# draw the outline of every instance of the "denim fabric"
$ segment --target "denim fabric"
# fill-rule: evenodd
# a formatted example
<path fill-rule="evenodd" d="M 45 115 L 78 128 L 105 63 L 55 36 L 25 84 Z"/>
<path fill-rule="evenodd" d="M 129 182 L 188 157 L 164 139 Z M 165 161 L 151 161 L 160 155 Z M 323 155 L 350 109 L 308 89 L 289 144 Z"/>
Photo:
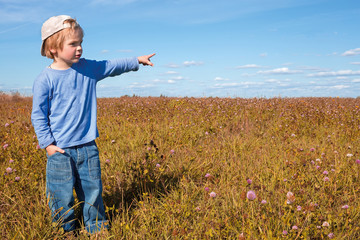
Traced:
<path fill-rule="evenodd" d="M 88 232 L 92 233 L 98 231 L 102 228 L 107 228 L 107 224 L 102 196 L 102 188 L 100 162 L 98 150 L 95 141 L 74 147 L 64 148 L 65 152 L 64 155 L 58 152 L 48 157 L 46 173 L 46 178 L 47 188 L 46 192 L 49 199 L 49 206 L 53 215 L 54 221 L 60 221 L 65 231 L 70 231 L 75 229 L 74 202 L 73 189 L 75 189 L 76 194 L 80 202 L 83 214 L 84 223 Z"/>

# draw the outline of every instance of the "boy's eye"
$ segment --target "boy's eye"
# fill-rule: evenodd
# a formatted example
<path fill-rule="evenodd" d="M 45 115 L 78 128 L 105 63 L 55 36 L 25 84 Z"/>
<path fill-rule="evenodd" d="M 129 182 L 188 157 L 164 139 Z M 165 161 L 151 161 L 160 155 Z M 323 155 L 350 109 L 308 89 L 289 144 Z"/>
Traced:
<path fill-rule="evenodd" d="M 78 46 L 82 44 L 77 42 L 73 42 L 69 44 L 72 46 Z"/>

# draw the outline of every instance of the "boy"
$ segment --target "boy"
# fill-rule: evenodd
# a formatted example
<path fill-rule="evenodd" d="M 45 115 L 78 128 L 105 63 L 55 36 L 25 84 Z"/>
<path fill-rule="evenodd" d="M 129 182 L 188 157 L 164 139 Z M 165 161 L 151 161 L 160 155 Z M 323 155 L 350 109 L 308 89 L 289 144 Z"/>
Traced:
<path fill-rule="evenodd" d="M 49 199 L 49 203 L 54 219 L 61 222 L 65 231 L 75 230 L 73 187 L 75 190 L 83 210 L 84 223 L 88 232 L 93 233 L 107 228 L 107 224 L 102 197 L 102 187 L 99 155 L 95 140 L 99 136 L 96 121 L 97 116 L 96 107 L 96 82 L 110 76 L 115 76 L 130 71 L 137 71 L 140 64 L 153 66 L 149 59 L 156 54 L 131 58 L 106 61 L 94 61 L 81 58 L 82 50 L 83 31 L 75 19 L 65 15 L 60 15 L 48 19 L 42 26 L 42 39 L 41 54 L 54 60 L 50 66 L 46 67 L 36 79 L 33 86 L 33 106 L 31 119 L 41 148 L 45 148 L 47 155 L 46 180 L 46 192 Z"/>

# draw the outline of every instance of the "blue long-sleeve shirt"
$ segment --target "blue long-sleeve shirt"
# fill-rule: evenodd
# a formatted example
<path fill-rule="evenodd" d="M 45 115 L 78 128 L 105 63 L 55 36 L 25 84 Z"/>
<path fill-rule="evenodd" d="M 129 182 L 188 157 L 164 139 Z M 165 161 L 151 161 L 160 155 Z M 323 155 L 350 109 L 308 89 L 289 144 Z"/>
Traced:
<path fill-rule="evenodd" d="M 97 138 L 99 135 L 97 128 L 97 111 L 96 88 L 96 83 L 101 80 L 109 76 L 115 76 L 130 71 L 137 71 L 139 67 L 138 59 L 134 58 L 119 59 L 106 61 L 96 61 L 84 59 L 80 59 L 78 63 L 74 63 L 71 68 L 64 70 L 57 70 L 46 67 L 36 79 L 33 86 L 33 106 L 31 119 L 41 148 L 45 148 L 52 143 L 61 148 L 69 147 L 87 143 Z"/>

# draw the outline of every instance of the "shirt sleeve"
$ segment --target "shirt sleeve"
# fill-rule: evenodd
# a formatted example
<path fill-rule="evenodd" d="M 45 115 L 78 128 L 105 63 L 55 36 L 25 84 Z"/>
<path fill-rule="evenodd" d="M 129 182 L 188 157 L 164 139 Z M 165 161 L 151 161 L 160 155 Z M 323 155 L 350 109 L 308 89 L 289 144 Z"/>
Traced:
<path fill-rule="evenodd" d="M 139 68 L 139 63 L 137 57 L 134 57 L 130 58 L 125 58 L 117 59 L 102 61 L 95 61 L 87 60 L 87 64 L 89 64 L 88 68 L 93 70 L 94 72 L 95 70 L 95 77 L 98 81 L 103 79 L 107 77 L 111 77 L 123 74 L 124 73 L 131 71 L 137 71 Z"/>
<path fill-rule="evenodd" d="M 31 120 L 41 148 L 45 148 L 54 142 L 56 142 L 52 134 L 49 124 L 49 116 L 50 108 L 49 104 L 50 96 L 50 87 L 46 78 L 42 77 L 38 77 L 35 81 L 33 87 L 33 104 L 32 109 Z"/>

